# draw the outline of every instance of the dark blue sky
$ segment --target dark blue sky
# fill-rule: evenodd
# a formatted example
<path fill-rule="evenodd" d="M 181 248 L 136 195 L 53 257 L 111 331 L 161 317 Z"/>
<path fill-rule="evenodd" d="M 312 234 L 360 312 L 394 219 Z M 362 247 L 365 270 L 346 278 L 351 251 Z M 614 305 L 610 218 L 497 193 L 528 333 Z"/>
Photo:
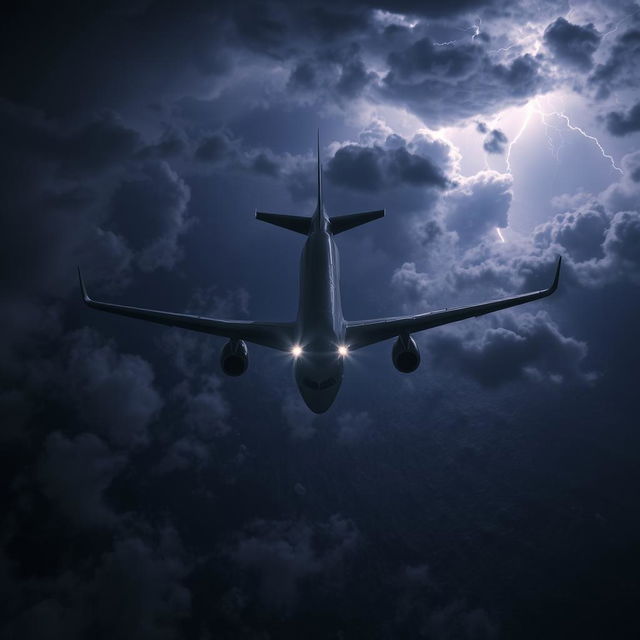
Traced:
<path fill-rule="evenodd" d="M 471 640 L 502 638 L 636 638 L 640 580 L 639 451 L 637 393 L 640 260 L 640 74 L 640 7 L 637 2 L 481 1 L 179 3 L 28 4 L 2 17 L 0 107 L 0 185 L 3 217 L 1 373 L 3 518 L 0 555 L 1 637 L 30 640 L 56 638 L 274 638 Z M 348 361 L 341 393 L 329 414 L 314 416 L 298 397 L 286 355 L 250 347 L 250 370 L 240 379 L 224 378 L 217 361 L 224 341 L 100 314 L 81 305 L 74 267 L 81 264 L 93 294 L 117 302 L 238 319 L 290 320 L 296 315 L 300 236 L 254 221 L 254 209 L 309 215 L 314 208 L 314 139 L 321 129 L 326 205 L 332 215 L 386 207 L 386 218 L 340 236 L 343 306 L 348 319 L 425 311 L 541 288 L 549 283 L 557 254 L 564 258 L 560 290 L 545 301 L 416 335 L 423 357 L 419 371 L 407 377 L 393 369 L 390 343 L 359 351 Z"/>

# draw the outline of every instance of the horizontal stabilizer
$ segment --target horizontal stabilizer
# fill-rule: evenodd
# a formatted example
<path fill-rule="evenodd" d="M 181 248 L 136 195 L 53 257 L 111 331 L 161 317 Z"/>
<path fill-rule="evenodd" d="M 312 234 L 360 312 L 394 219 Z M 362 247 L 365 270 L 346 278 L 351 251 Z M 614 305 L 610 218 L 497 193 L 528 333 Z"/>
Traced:
<path fill-rule="evenodd" d="M 259 220 L 294 231 L 304 235 L 308 235 L 311 225 L 311 218 L 291 215 L 270 213 L 256 211 L 255 216 Z"/>
<path fill-rule="evenodd" d="M 335 235 L 358 226 L 382 217 L 386 214 L 384 210 L 373 211 L 339 216 L 330 217 L 330 224 L 331 232 Z"/>

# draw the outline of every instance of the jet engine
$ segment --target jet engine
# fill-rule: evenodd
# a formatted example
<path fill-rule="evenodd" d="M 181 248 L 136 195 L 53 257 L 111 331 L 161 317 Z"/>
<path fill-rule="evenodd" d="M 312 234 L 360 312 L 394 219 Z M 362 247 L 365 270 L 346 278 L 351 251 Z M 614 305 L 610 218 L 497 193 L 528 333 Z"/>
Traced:
<path fill-rule="evenodd" d="M 403 373 L 410 373 L 416 370 L 420 363 L 420 354 L 414 339 L 409 335 L 400 335 L 397 339 L 393 346 L 392 353 L 392 360 L 394 365 L 397 370 Z"/>
<path fill-rule="evenodd" d="M 246 343 L 242 340 L 229 340 L 222 349 L 220 360 L 221 366 L 224 373 L 230 376 L 240 376 L 248 369 L 248 349 Z"/>

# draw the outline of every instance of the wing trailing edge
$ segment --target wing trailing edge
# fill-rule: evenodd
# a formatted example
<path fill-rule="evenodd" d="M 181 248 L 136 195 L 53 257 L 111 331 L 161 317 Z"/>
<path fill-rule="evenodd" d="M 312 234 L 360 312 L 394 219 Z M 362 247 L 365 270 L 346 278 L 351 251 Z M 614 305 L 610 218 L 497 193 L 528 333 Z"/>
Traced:
<path fill-rule="evenodd" d="M 79 267 L 78 272 L 83 301 L 89 307 L 110 313 L 144 320 L 158 324 L 182 328 L 227 338 L 241 340 L 284 351 L 289 351 L 295 339 L 295 323 L 266 323 L 250 321 L 221 320 L 200 316 L 148 309 L 97 301 L 91 298 L 88 293 Z"/>
<path fill-rule="evenodd" d="M 548 288 L 507 298 L 486 302 L 471 306 L 440 310 L 412 316 L 388 318 L 351 322 L 347 322 L 346 333 L 346 342 L 351 350 L 353 350 L 405 334 L 409 334 L 421 331 L 515 306 L 543 298 L 552 294 L 556 291 L 558 286 L 562 258 L 558 257 L 554 278 L 552 283 Z"/>

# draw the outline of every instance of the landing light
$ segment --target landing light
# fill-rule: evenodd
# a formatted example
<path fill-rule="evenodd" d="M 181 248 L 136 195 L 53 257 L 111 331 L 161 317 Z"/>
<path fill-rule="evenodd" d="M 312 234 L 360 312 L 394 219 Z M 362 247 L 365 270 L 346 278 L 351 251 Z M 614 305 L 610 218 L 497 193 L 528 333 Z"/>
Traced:
<path fill-rule="evenodd" d="M 292 347 L 291 352 L 294 358 L 298 358 L 302 353 L 303 351 L 301 346 L 300 345 L 296 345 Z"/>
<path fill-rule="evenodd" d="M 338 352 L 341 357 L 345 357 L 348 355 L 349 351 L 347 346 L 345 345 L 340 345 L 338 348 Z"/>

